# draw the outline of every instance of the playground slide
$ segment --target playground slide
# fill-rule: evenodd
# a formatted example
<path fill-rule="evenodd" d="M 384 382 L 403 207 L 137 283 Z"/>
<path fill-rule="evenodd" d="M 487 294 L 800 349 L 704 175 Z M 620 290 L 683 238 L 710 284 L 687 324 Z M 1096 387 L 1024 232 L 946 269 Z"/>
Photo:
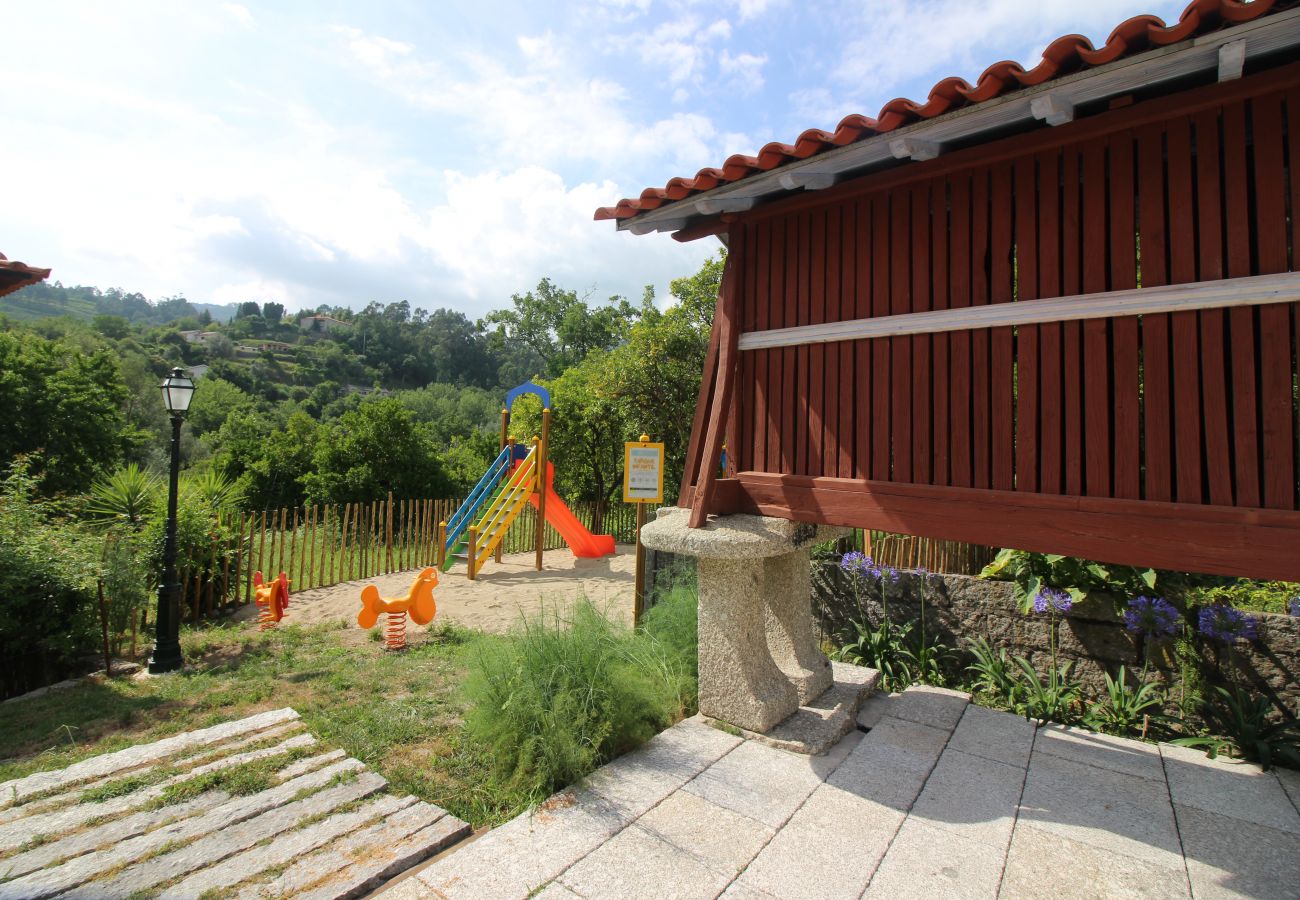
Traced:
<path fill-rule="evenodd" d="M 613 554 L 615 550 L 615 541 L 611 535 L 596 535 L 589 531 L 576 517 L 554 490 L 552 486 L 554 474 L 553 468 L 549 462 L 547 468 L 546 518 L 548 523 L 555 528 L 568 545 L 577 558 L 596 558 Z M 529 500 L 535 508 L 538 504 L 538 495 L 534 491 Z"/>

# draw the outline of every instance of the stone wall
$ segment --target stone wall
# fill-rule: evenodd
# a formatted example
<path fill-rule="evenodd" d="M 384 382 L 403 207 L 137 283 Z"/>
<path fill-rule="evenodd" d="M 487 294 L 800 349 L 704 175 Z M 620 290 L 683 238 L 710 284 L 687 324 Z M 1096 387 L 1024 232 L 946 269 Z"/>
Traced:
<path fill-rule="evenodd" d="M 1010 583 L 954 575 L 929 578 L 925 592 L 927 630 L 934 630 L 948 646 L 964 647 L 971 638 L 984 636 L 993 647 L 1005 647 L 1010 654 L 1025 656 L 1042 672 L 1050 665 L 1049 618 L 1019 613 Z M 1062 662 L 1074 662 L 1074 672 L 1092 693 L 1104 693 L 1103 670 L 1114 674 L 1119 666 L 1140 667 L 1137 647 L 1109 597 L 1089 597 L 1061 621 L 1058 655 Z M 1283 710 L 1300 715 L 1300 617 L 1259 613 L 1259 640 L 1239 645 L 1219 665 L 1231 667 Z M 849 619 L 862 617 L 863 610 L 873 624 L 880 619 L 880 603 L 872 596 L 861 610 L 856 609 L 851 589 L 831 560 L 814 561 L 814 607 L 825 634 L 839 634 Z M 906 576 L 889 593 L 890 619 L 900 622 L 920 618 L 920 579 Z M 1170 646 L 1152 649 L 1152 663 L 1177 692 L 1181 667 Z M 1213 672 L 1215 661 L 1209 648 L 1200 648 L 1204 670 Z"/>

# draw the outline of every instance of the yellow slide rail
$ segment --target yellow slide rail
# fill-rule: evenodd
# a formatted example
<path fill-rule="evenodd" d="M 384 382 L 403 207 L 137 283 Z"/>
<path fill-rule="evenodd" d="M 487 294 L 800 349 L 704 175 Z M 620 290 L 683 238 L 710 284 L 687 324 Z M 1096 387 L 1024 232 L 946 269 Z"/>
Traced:
<path fill-rule="evenodd" d="M 536 444 L 509 479 L 497 497 L 485 510 L 475 528 L 477 538 L 472 556 L 469 561 L 471 577 L 485 564 L 537 488 L 537 460 L 538 448 Z"/>

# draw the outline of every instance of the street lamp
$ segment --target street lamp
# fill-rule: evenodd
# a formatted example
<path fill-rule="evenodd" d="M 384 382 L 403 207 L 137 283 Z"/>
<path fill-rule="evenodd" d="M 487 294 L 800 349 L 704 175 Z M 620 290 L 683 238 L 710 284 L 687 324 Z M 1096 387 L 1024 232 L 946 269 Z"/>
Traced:
<path fill-rule="evenodd" d="M 164 404 L 171 418 L 172 430 L 167 529 L 164 548 L 163 571 L 159 589 L 155 644 L 147 669 L 153 675 L 179 670 L 183 665 L 179 637 L 179 599 L 180 587 L 176 575 L 176 543 L 180 432 L 182 423 L 191 401 L 195 388 L 193 381 L 185 375 L 181 368 L 173 368 L 161 384 Z"/>

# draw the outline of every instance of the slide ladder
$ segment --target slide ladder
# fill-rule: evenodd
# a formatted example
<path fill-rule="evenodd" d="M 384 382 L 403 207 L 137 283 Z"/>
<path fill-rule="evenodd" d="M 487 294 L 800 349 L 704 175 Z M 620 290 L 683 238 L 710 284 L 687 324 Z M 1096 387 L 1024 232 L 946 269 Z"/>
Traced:
<path fill-rule="evenodd" d="M 467 542 L 467 532 L 470 525 L 474 523 L 482 509 L 496 500 L 500 493 L 502 483 L 510 471 L 514 460 L 511 445 L 507 444 L 447 523 L 445 550 L 446 555 L 443 570 L 449 570 L 457 557 L 465 552 Z"/>
<path fill-rule="evenodd" d="M 483 511 L 477 523 L 477 543 L 473 571 L 478 572 L 492 555 L 514 521 L 533 496 L 537 488 L 537 449 L 535 445 L 525 458 L 510 474 L 494 498 Z"/>

